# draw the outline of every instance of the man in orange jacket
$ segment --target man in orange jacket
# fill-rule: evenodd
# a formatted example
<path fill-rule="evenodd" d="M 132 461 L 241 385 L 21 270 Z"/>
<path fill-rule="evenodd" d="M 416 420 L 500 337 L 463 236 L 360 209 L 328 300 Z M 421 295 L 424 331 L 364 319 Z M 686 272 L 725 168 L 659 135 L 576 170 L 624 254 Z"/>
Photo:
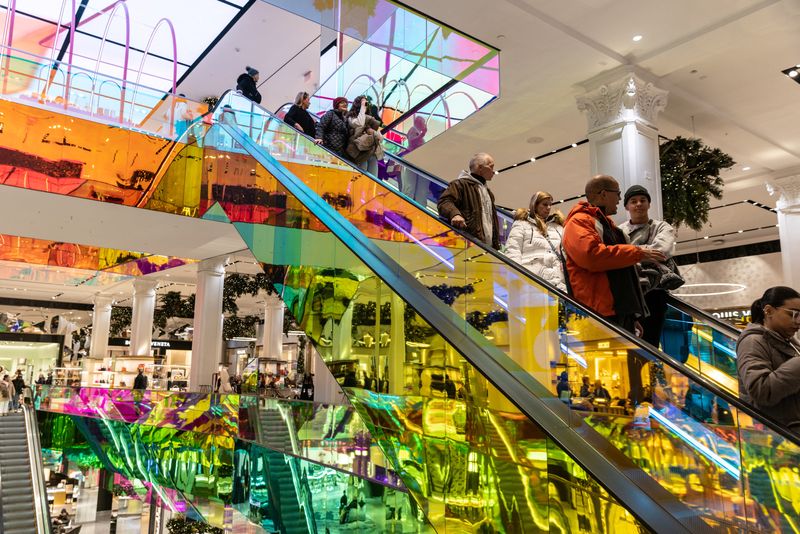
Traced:
<path fill-rule="evenodd" d="M 636 246 L 628 244 L 625 236 L 609 217 L 616 214 L 621 198 L 620 186 L 612 176 L 598 175 L 587 182 L 585 190 L 587 200 L 579 202 L 568 214 L 564 227 L 563 244 L 570 287 L 573 297 L 609 321 L 638 336 L 642 331 L 637 319 L 646 316 L 647 312 L 637 273 L 634 266 L 641 261 L 664 261 L 665 257 L 661 252 L 646 246 Z M 641 380 L 639 370 L 643 363 L 630 354 L 628 360 L 633 402 L 636 402 L 641 392 Z"/>

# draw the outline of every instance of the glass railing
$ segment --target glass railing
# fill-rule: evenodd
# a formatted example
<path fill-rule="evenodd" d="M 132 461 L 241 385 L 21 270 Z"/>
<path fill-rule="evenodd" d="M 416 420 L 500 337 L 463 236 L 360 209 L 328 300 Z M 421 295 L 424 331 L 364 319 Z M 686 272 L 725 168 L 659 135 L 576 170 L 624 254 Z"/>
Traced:
<path fill-rule="evenodd" d="M 666 321 L 659 349 L 738 397 L 738 383 L 736 365 L 736 342 L 739 332 L 733 327 L 671 295 L 667 303 Z M 384 141 L 386 160 L 378 163 L 374 177 L 384 182 L 392 188 L 401 192 L 431 213 L 438 216 L 436 205 L 438 199 L 449 183 L 406 161 L 403 157 L 408 153 L 403 147 L 392 142 L 387 136 Z M 501 244 L 505 242 L 513 222 L 513 214 L 505 209 L 497 208 Z M 276 115 L 281 118 L 288 110 L 291 104 L 286 104 L 277 110 Z"/>
<path fill-rule="evenodd" d="M 91 117 L 58 107 L 50 108 L 31 105 L 22 98 L 13 100 L 2 98 L 0 102 L 0 115 L 4 141 L 1 151 L 6 160 L 14 164 L 3 181 L 4 185 L 129 206 L 136 206 L 148 191 L 158 183 L 163 170 L 167 168 L 180 144 L 162 137 L 123 127 L 112 127 Z M 183 210 L 178 213 L 192 215 L 189 211 Z M 191 191 L 182 194 L 192 195 Z"/>
<path fill-rule="evenodd" d="M 106 467 L 130 479 L 142 481 L 157 491 L 170 508 L 194 514 L 217 526 L 225 526 L 220 502 L 238 510 L 233 522 L 248 521 L 269 527 L 267 517 L 278 524 L 303 517 L 301 531 L 316 531 L 306 525 L 330 524 L 328 499 L 340 501 L 342 489 L 327 498 L 314 493 L 322 487 L 352 487 L 346 506 L 355 496 L 358 506 L 348 512 L 348 523 L 367 520 L 388 519 L 388 507 L 399 505 L 369 498 L 386 492 L 401 500 L 409 497 L 397 474 L 386 466 L 385 458 L 353 407 L 243 395 L 48 386 L 39 387 L 34 401 L 40 413 L 68 417 L 87 438 Z M 43 423 L 43 431 L 62 429 L 66 422 L 48 416 Z M 278 500 L 282 505 L 266 510 Z M 255 503 L 259 503 L 257 509 L 247 509 Z M 341 520 L 337 508 L 336 525 Z M 418 521 L 416 514 L 407 521 Z"/>
<path fill-rule="evenodd" d="M 557 445 L 539 423 L 549 418 L 545 412 L 535 421 L 525 415 L 508 399 L 512 393 L 497 389 L 471 361 L 480 356 L 463 345 L 468 340 L 484 349 L 496 350 L 482 339 L 465 337 L 472 327 L 433 297 L 406 270 L 401 274 L 421 290 L 399 296 L 385 280 L 389 272 L 401 275 L 390 254 L 369 266 L 349 248 L 363 242 L 379 252 L 373 243 L 380 243 L 409 260 L 427 262 L 427 256 L 415 256 L 416 242 L 405 237 L 405 222 L 385 211 L 372 213 L 375 182 L 360 181 L 350 168 L 329 160 L 311 141 L 307 147 L 319 160 L 312 176 L 298 160 L 284 162 L 326 188 L 320 195 L 344 211 L 359 214 L 346 224 L 354 233 L 341 237 L 328 226 L 338 224 L 339 214 L 297 178 L 274 175 L 288 172 L 268 157 L 254 161 L 238 148 L 252 142 L 224 123 L 239 119 L 236 111 L 205 136 L 204 159 L 210 163 L 206 176 L 209 191 L 223 192 L 218 185 L 225 183 L 227 193 L 216 201 L 226 203 L 224 210 L 273 281 L 293 315 L 310 337 L 334 376 L 342 376 L 344 389 L 406 486 L 438 529 L 450 520 L 463 525 L 495 520 L 497 525 L 521 521 L 531 526 L 546 521 L 549 513 L 564 506 L 565 521 L 574 528 L 587 511 L 566 503 L 551 507 L 546 488 L 555 478 L 531 490 L 523 480 L 533 476 L 543 482 L 544 468 L 565 469 L 567 484 L 585 485 L 603 509 L 612 513 L 617 527 L 632 526 L 633 517 L 621 512 L 617 501 Z M 451 343 L 407 302 L 421 297 L 449 318 L 446 325 L 460 341 Z M 285 195 L 281 208 L 254 219 L 247 205 L 258 194 Z M 457 466 L 471 464 L 469 482 L 455 480 Z M 587 449 L 587 463 L 607 461 L 608 455 Z M 493 442 L 487 443 L 477 425 L 487 425 L 495 432 Z M 531 438 L 530 450 L 520 452 L 514 443 L 526 435 Z M 570 432 L 563 419 L 551 419 L 556 431 Z M 446 250 L 433 241 L 422 248 L 447 255 Z M 365 331 L 379 322 L 371 309 L 380 310 L 380 330 Z M 236 184 L 246 195 L 231 190 L 230 176 L 237 176 Z M 350 225 L 380 239 L 370 242 Z M 634 465 L 615 451 L 611 453 L 632 469 Z M 323 222 L 317 209 L 336 217 Z M 297 194 L 315 207 L 313 212 L 298 200 Z M 392 221 L 404 230 L 389 234 Z M 527 393 L 523 402 L 542 403 Z M 619 493 L 643 491 L 626 486 Z M 433 222 L 427 215 L 414 224 Z M 448 468 L 435 467 L 447 459 L 449 453 Z M 516 512 L 502 518 L 505 508 Z M 549 463 L 556 460 L 564 463 L 559 468 Z M 341 183 L 350 183 L 346 191 L 339 189 Z M 378 277 L 373 269 L 387 269 Z M 636 481 L 659 489 L 654 483 Z M 371 343 L 367 334 L 378 335 Z M 504 354 L 504 363 L 514 365 Z"/>
<path fill-rule="evenodd" d="M 401 489 L 402 485 L 374 443 L 357 413 L 348 405 L 332 405 L 243 394 L 215 395 L 217 394 L 110 388 L 51 386 L 40 386 L 36 396 L 36 408 L 42 411 L 179 430 L 205 433 L 257 443 L 283 453 L 296 456 Z M 270 432 L 277 431 L 276 424 L 293 436 L 290 441 L 276 443 L 270 441 Z"/>
<path fill-rule="evenodd" d="M 779 528 L 784 521 L 794 521 L 795 513 L 786 501 L 772 497 L 785 482 L 782 476 L 769 479 L 772 485 L 756 495 L 748 481 L 755 466 L 798 456 L 794 438 L 778 427 L 763 427 L 764 419 L 668 356 L 652 352 L 630 336 L 620 332 L 492 253 L 475 244 L 381 184 L 341 162 L 293 130 L 264 114 L 251 121 L 247 102 L 237 106 L 237 97 L 231 94 L 236 123 L 263 147 L 265 157 L 275 158 L 402 267 L 446 303 L 469 325 L 483 334 L 483 341 L 503 353 L 551 395 L 560 397 L 571 409 L 560 413 L 568 424 L 594 429 L 674 495 L 702 515 L 707 522 L 737 528 Z M 307 329 L 329 365 L 336 369 L 353 363 L 354 387 L 380 394 L 379 383 L 397 381 L 387 377 L 384 351 L 358 351 L 358 338 L 365 329 L 372 339 L 403 339 L 391 315 L 391 300 L 380 295 L 387 290 L 376 280 L 370 290 L 362 290 L 363 278 L 356 275 L 350 282 L 340 281 L 342 294 L 337 305 L 335 291 L 330 306 L 341 311 Z M 433 333 L 412 331 L 413 340 L 405 344 L 404 367 L 421 366 L 420 383 L 403 386 L 414 392 L 416 385 L 445 393 L 463 389 L 465 377 L 457 374 L 460 362 L 448 363 L 448 348 L 425 337 Z M 281 187 L 258 179 L 243 171 L 256 165 L 229 138 L 215 143 L 217 149 L 239 159 L 246 187 L 271 191 Z M 309 287 L 301 289 L 285 284 L 295 296 L 287 299 L 291 312 L 305 318 Z M 243 235 L 254 251 L 267 244 L 274 229 L 261 237 L 259 224 Z M 288 206 L 283 220 L 297 222 L 322 232 L 313 215 L 293 215 Z M 579 395 L 583 375 L 603 383 L 596 394 Z M 312 265 L 327 265 L 331 261 L 317 255 L 329 248 L 310 240 Z M 712 475 L 715 482 L 698 495 L 691 485 Z M 315 282 L 298 272 L 291 283 L 326 284 L 324 275 Z M 258 259 L 271 265 L 284 255 L 271 251 Z M 433 362 L 439 362 L 440 372 L 424 371 Z M 368 309 L 381 309 L 380 329 L 374 311 L 370 317 Z M 335 340 L 347 333 L 355 334 L 356 340 Z M 768 507 L 775 513 L 764 517 L 757 510 Z M 342 275 L 329 274 L 334 288 Z M 673 476 L 675 466 L 680 464 L 683 476 Z M 665 447 L 672 451 L 668 459 L 660 453 Z M 237 164 L 225 162 L 227 174 Z M 764 447 L 751 447 L 753 443 L 771 444 Z M 248 129 L 251 122 L 258 122 L 258 128 Z M 247 216 L 237 222 L 253 223 Z M 362 294 L 363 302 L 351 302 Z"/>
<path fill-rule="evenodd" d="M 12 48 L 0 46 L 0 93 L 3 99 L 12 100 L 31 106 L 69 114 L 76 117 L 140 131 L 166 138 L 173 139 L 181 137 L 191 122 L 207 111 L 207 105 L 189 100 L 173 94 L 91 71 Z"/>

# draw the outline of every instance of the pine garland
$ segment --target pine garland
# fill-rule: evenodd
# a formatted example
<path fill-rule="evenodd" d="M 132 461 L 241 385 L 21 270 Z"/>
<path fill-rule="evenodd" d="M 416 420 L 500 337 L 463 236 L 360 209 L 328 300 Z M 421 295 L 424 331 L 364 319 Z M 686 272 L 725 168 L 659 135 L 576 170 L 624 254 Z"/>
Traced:
<path fill-rule="evenodd" d="M 731 157 L 718 149 L 706 146 L 699 138 L 684 138 L 679 136 L 660 145 L 660 167 L 664 220 L 676 228 L 685 225 L 698 232 L 707 223 L 711 197 L 718 199 L 722 198 L 724 182 L 720 175 L 721 170 L 731 167 L 736 163 Z"/>

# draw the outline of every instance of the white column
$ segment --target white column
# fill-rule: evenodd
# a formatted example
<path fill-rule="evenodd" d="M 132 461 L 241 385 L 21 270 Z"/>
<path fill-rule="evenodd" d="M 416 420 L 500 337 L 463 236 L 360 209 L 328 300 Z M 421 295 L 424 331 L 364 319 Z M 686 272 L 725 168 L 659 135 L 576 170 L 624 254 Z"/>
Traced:
<path fill-rule="evenodd" d="M 665 108 L 667 103 L 667 91 L 658 88 L 633 73 L 628 73 L 610 83 L 604 83 L 576 99 L 579 111 L 585 111 L 588 119 L 588 134 L 592 175 L 607 174 L 617 179 L 623 194 L 631 186 L 636 184 L 644 186 L 649 192 L 651 197 L 650 216 L 656 219 L 663 219 L 662 209 L 658 131 L 656 124 L 657 114 Z M 621 207 L 615 219 L 619 222 L 625 220 L 628 213 Z"/>
<path fill-rule="evenodd" d="M 159 280 L 140 278 L 133 281 L 134 290 L 131 331 L 130 356 L 150 356 L 153 328 L 153 318 L 156 300 L 156 290 Z"/>
<path fill-rule="evenodd" d="M 90 346 L 90 357 L 101 359 L 105 357 L 107 353 L 113 297 L 109 295 L 98 294 L 94 296 L 94 306 L 92 320 L 92 332 Z"/>
<path fill-rule="evenodd" d="M 781 256 L 783 271 L 783 285 L 798 289 L 800 285 L 800 238 L 797 237 L 800 233 L 800 175 L 796 175 L 773 179 L 765 185 L 772 196 L 779 196 L 776 205 L 778 213 L 779 234 L 781 247 Z"/>
<path fill-rule="evenodd" d="M 265 310 L 263 336 L 264 357 L 275 359 L 282 359 L 283 347 L 283 335 L 284 305 L 282 300 L 278 297 L 274 295 L 267 295 L 265 303 Z"/>
<path fill-rule="evenodd" d="M 191 364 L 189 376 L 189 390 L 194 391 L 199 391 L 201 386 L 211 386 L 212 376 L 216 371 L 219 363 L 222 359 L 222 330 L 223 318 L 222 304 L 226 257 L 219 257 L 204 260 L 198 264 L 198 270 L 195 302 Z"/>

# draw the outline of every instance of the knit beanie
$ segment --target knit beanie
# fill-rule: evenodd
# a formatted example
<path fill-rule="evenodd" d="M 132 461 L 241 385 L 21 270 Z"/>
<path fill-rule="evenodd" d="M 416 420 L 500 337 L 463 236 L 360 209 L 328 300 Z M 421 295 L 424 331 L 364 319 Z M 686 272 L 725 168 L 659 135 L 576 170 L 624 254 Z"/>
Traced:
<path fill-rule="evenodd" d="M 246 73 L 252 77 L 254 77 L 259 74 L 259 71 L 256 69 L 249 66 L 246 66 Z"/>
<path fill-rule="evenodd" d="M 344 102 L 344 104 L 348 102 L 347 98 L 343 97 L 336 97 L 333 101 L 333 109 L 337 109 L 340 103 Z"/>
<path fill-rule="evenodd" d="M 624 198 L 624 206 L 626 206 L 631 197 L 639 195 L 643 195 L 647 198 L 648 202 L 651 202 L 651 196 L 646 188 L 640 185 L 636 184 L 631 186 L 625 193 Z"/>

